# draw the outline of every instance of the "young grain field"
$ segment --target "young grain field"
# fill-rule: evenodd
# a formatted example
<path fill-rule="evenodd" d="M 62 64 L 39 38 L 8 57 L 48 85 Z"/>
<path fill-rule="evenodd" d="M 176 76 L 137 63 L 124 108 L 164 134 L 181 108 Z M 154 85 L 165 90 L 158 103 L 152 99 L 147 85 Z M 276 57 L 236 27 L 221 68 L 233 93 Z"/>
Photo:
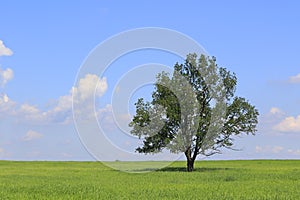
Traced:
<path fill-rule="evenodd" d="M 300 160 L 255 160 L 251 161 L 198 161 L 195 166 L 196 170 L 191 173 L 185 172 L 185 162 L 175 162 L 170 166 L 162 170 L 146 173 L 129 173 L 113 170 L 98 162 L 30 162 L 0 161 L 0 199 L 110 199 L 205 199 L 209 200 L 218 199 L 233 199 L 250 200 L 268 199 L 272 200 L 281 199 L 300 199 Z"/>

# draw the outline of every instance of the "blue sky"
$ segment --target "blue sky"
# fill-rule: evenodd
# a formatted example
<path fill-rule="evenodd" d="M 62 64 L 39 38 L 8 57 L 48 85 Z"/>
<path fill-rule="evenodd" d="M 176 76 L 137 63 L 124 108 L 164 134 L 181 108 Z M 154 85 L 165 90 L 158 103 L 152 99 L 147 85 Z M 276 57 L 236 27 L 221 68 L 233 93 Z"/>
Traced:
<path fill-rule="evenodd" d="M 78 71 L 84 60 L 97 45 L 113 35 L 132 29 L 146 27 L 158 27 L 170 29 L 180 32 L 192 38 L 204 47 L 210 55 L 216 56 L 218 64 L 236 73 L 238 78 L 237 95 L 245 97 L 260 110 L 260 114 L 257 136 L 245 136 L 236 139 L 236 147 L 243 151 L 226 151 L 221 155 L 214 156 L 209 159 L 300 158 L 300 94 L 299 90 L 300 84 L 300 37 L 299 14 L 300 3 L 293 1 L 189 1 L 182 2 L 166 1 L 132 1 L 128 2 L 96 1 L 57 1 L 41 2 L 32 0 L 22 1 L 11 0 L 0 2 L 0 81 L 0 159 L 17 160 L 94 160 L 81 143 L 72 119 L 71 100 L 71 90 L 74 85 Z M 170 54 L 148 50 L 125 55 L 113 64 L 106 73 L 104 77 L 90 76 L 82 81 L 82 86 L 76 89 L 87 96 L 90 91 L 88 87 L 92 80 L 100 81 L 99 93 L 99 114 L 115 142 L 132 150 L 135 144 L 130 137 L 120 140 L 118 129 L 113 124 L 109 95 L 122 75 L 136 66 L 150 62 L 171 65 L 180 59 Z M 147 95 L 148 87 L 136 92 L 130 104 L 140 95 Z M 124 123 L 128 120 L 124 115 Z"/>

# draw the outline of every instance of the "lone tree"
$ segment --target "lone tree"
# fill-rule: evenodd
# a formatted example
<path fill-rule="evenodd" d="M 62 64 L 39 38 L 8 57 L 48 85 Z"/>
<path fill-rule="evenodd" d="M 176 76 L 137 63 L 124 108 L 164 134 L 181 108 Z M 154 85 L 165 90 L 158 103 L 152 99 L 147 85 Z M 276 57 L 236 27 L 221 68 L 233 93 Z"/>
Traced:
<path fill-rule="evenodd" d="M 236 75 L 226 69 L 217 66 L 215 57 L 207 57 L 203 55 L 199 57 L 195 54 L 188 54 L 184 64 L 175 64 L 172 76 L 165 72 L 158 73 L 154 91 L 152 94 L 152 102 L 146 102 L 142 97 L 135 103 L 136 109 L 136 113 L 129 125 L 132 129 L 130 133 L 143 139 L 143 146 L 138 147 L 136 151 L 140 153 L 160 153 L 163 149 L 167 149 L 174 153 L 184 152 L 187 160 L 187 171 L 190 172 L 194 170 L 194 162 L 199 154 L 210 156 L 219 152 L 222 147 L 232 149 L 233 141 L 233 136 L 243 134 L 255 134 L 258 115 L 258 110 L 245 99 L 234 95 L 236 89 L 237 81 Z"/>

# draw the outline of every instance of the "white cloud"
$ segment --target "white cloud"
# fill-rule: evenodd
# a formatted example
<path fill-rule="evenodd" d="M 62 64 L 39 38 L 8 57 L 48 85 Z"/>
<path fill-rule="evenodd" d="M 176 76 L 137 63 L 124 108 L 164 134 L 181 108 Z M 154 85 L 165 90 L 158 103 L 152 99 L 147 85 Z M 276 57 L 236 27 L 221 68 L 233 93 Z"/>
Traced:
<path fill-rule="evenodd" d="M 272 148 L 272 152 L 277 154 L 278 153 L 279 153 L 284 150 L 284 148 L 280 146 L 275 146 Z"/>
<path fill-rule="evenodd" d="M 69 94 L 60 97 L 57 102 L 56 106 L 52 109 L 47 112 L 47 116 L 51 121 L 56 122 L 68 123 L 72 121 L 72 107 L 73 99 L 76 106 L 76 110 L 74 111 L 84 119 L 87 120 L 95 116 L 94 109 L 94 105 L 91 100 L 95 97 L 101 97 L 106 91 L 108 87 L 106 78 L 100 79 L 97 75 L 91 74 L 87 74 L 84 78 L 80 79 L 77 86 L 72 88 Z"/>
<path fill-rule="evenodd" d="M 0 160 L 2 158 L 12 156 L 10 155 L 12 154 L 5 149 L 0 147 Z"/>
<path fill-rule="evenodd" d="M 273 127 L 273 131 L 274 130 L 282 132 L 300 132 L 300 114 L 299 116 L 295 118 L 296 117 L 287 117 L 284 119 L 279 123 Z"/>
<path fill-rule="evenodd" d="M 267 113 L 262 114 L 259 118 L 259 122 L 258 126 L 259 132 L 263 133 L 264 134 L 272 134 L 270 135 L 278 134 L 278 132 L 274 131 L 273 127 L 284 119 L 286 116 L 285 112 L 280 109 L 276 107 L 272 107 Z"/>
<path fill-rule="evenodd" d="M 88 74 L 84 76 L 86 77 L 80 79 L 76 87 L 73 87 L 72 96 L 73 94 L 73 111 L 75 115 L 77 120 L 79 120 L 89 122 L 91 118 L 95 117 L 96 113 L 94 107 L 94 100 L 93 102 L 94 97 L 99 97 L 103 96 L 106 91 L 108 87 L 107 81 L 105 77 L 100 79 L 97 75 L 93 74 Z"/>
<path fill-rule="evenodd" d="M 36 107 L 36 106 L 26 103 L 19 105 L 8 97 L 7 94 L 4 94 L 0 95 L 0 117 L 13 117 L 14 120 L 19 123 L 25 123 L 23 122 L 30 123 L 37 123 L 39 124 L 47 122 L 47 117 L 48 117 L 46 112 L 43 112 Z"/>
<path fill-rule="evenodd" d="M 20 123 L 24 123 L 24 122 L 32 124 L 43 124 L 48 123 L 48 117 L 46 112 L 43 112 L 39 109 L 36 106 L 25 103 L 18 108 L 20 109 L 16 109 L 15 114 L 15 119 Z"/>
<path fill-rule="evenodd" d="M 292 155 L 300 156 L 300 149 L 295 149 L 297 150 L 292 149 L 288 149 L 288 151 L 287 152 Z"/>
<path fill-rule="evenodd" d="M 27 104 L 22 104 L 20 108 L 20 112 L 28 114 L 36 114 L 40 112 L 39 109 L 34 106 Z"/>
<path fill-rule="evenodd" d="M 0 56 L 11 56 L 13 53 L 9 48 L 5 47 L 5 46 L 2 40 L 0 40 Z"/>
<path fill-rule="evenodd" d="M 3 96 L 3 101 L 4 103 L 8 103 L 9 101 L 9 99 L 7 95 L 5 93 Z"/>
<path fill-rule="evenodd" d="M 4 70 L 0 68 L 0 86 L 3 87 L 5 86 L 7 82 L 13 78 L 14 74 L 12 69 L 8 68 L 5 70 Z"/>
<path fill-rule="evenodd" d="M 16 104 L 16 103 L 11 100 L 10 99 L 6 94 L 2 94 L 1 96 L 0 94 L 0 116 L 6 117 L 8 115 L 13 115 L 15 111 L 14 112 L 14 108 Z"/>
<path fill-rule="evenodd" d="M 37 107 L 26 103 L 24 105 L 23 103 L 17 111 L 16 112 L 17 117 L 18 115 L 19 120 L 25 121 L 24 120 L 32 122 L 41 122 L 46 120 L 47 118 L 47 113 L 45 112 L 40 111 Z"/>
<path fill-rule="evenodd" d="M 31 130 L 29 130 L 23 138 L 24 141 L 29 141 L 41 138 L 43 135 L 35 131 Z"/>
<path fill-rule="evenodd" d="M 94 74 L 86 74 L 84 78 L 80 79 L 77 87 L 73 87 L 73 94 L 75 98 L 76 99 L 80 101 L 84 101 L 88 99 L 95 97 L 93 96 L 100 97 L 106 92 L 106 91 L 108 87 L 107 81 L 105 77 L 101 79 L 96 75 Z"/>
<path fill-rule="evenodd" d="M 263 152 L 263 148 L 260 146 L 256 146 L 255 148 L 255 152 L 258 153 Z"/>
<path fill-rule="evenodd" d="M 270 146 L 266 145 L 268 146 L 256 146 L 255 148 L 255 152 L 258 153 L 269 154 L 267 153 L 277 154 L 282 153 L 284 150 L 285 149 L 281 146 Z"/>
<path fill-rule="evenodd" d="M 131 116 L 129 114 L 123 113 L 113 113 L 113 109 L 111 104 L 107 104 L 105 107 L 101 108 L 97 111 L 97 116 L 99 124 L 104 131 L 110 131 L 118 129 L 119 129 L 129 133 L 130 129 L 128 125 L 131 120 Z"/>
<path fill-rule="evenodd" d="M 64 158 L 72 158 L 74 156 L 71 154 L 67 153 L 63 152 L 65 153 L 61 153 L 61 156 Z"/>
<path fill-rule="evenodd" d="M 272 107 L 269 111 L 269 112 L 264 114 L 260 117 L 260 121 L 265 124 L 266 123 L 270 123 L 274 124 L 279 122 L 280 121 L 285 117 L 286 117 L 286 113 L 280 109 L 276 107 Z"/>
<path fill-rule="evenodd" d="M 106 106 L 98 110 L 97 115 L 98 121 L 100 126 L 105 130 L 111 130 L 115 129 L 115 125 L 113 115 L 112 109 L 112 105 L 111 104 L 107 104 Z"/>
<path fill-rule="evenodd" d="M 47 117 L 49 121 L 61 123 L 68 123 L 72 121 L 72 96 L 71 91 L 68 95 L 62 96 L 58 99 L 57 103 L 54 107 L 54 108 L 46 112 Z"/>
<path fill-rule="evenodd" d="M 64 95 L 66 96 L 61 96 L 58 101 L 57 106 L 52 110 L 55 112 L 59 112 L 67 110 L 70 110 L 72 107 L 72 96 L 70 95 Z"/>
<path fill-rule="evenodd" d="M 284 114 L 284 112 L 278 108 L 274 107 L 273 106 L 270 110 L 270 114 L 275 115 L 280 115 Z"/>
<path fill-rule="evenodd" d="M 288 81 L 290 83 L 300 83 L 300 72 L 299 74 L 295 76 L 291 76 Z"/>
<path fill-rule="evenodd" d="M 41 110 L 36 106 L 26 103 L 16 106 L 16 103 L 10 100 L 10 98 L 5 94 L 0 95 L 0 116 L 14 116 L 18 122 L 43 123 L 67 123 L 71 122 L 73 118 L 72 113 L 72 108 L 73 96 L 75 101 L 77 110 L 75 112 L 80 114 L 83 118 L 88 120 L 95 116 L 94 107 L 93 101 L 91 101 L 95 95 L 97 97 L 101 97 L 106 91 L 108 87 L 107 83 L 106 78 L 99 79 L 98 76 L 91 74 L 87 74 L 84 78 L 80 79 L 77 87 L 73 87 L 67 95 L 62 96 L 57 100 L 55 105 L 51 108 L 45 111 Z"/>

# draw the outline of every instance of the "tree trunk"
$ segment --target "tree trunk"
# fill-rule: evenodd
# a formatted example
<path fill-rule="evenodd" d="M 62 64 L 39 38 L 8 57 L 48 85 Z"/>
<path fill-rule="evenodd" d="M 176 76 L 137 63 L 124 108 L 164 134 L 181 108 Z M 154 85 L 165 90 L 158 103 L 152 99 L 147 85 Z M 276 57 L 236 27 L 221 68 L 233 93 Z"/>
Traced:
<path fill-rule="evenodd" d="M 194 169 L 194 162 L 193 158 L 189 158 L 191 159 L 187 159 L 187 170 L 188 172 L 192 172 Z"/>
<path fill-rule="evenodd" d="M 192 172 L 194 169 L 194 162 L 196 157 L 194 156 L 192 156 L 191 148 L 190 147 L 185 151 L 185 155 L 187 159 L 187 170 L 188 172 Z"/>

